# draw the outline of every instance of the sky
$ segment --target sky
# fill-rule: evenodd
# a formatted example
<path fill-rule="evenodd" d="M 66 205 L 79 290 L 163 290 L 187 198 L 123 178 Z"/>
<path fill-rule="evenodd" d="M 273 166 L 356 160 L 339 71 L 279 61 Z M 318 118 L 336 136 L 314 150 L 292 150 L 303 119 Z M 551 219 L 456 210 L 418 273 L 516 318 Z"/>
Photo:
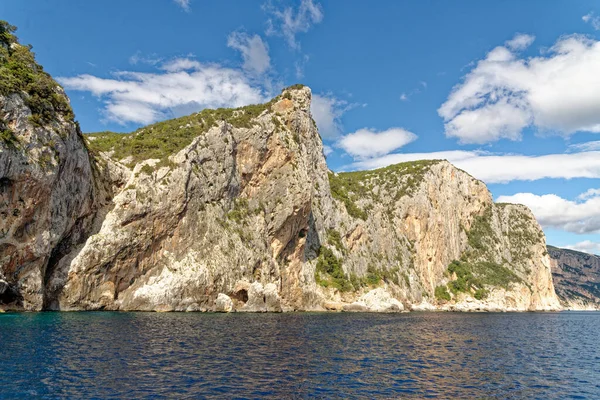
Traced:
<path fill-rule="evenodd" d="M 549 244 L 600 254 L 600 1 L 505 0 L 501 2 L 408 0 L 404 1 L 242 0 L 114 0 L 92 1 L 66 0 L 1 0 L 0 17 L 17 26 L 21 42 L 33 45 L 39 63 L 65 87 L 84 132 L 104 131 L 129 132 L 148 123 L 185 115 L 207 108 L 240 106 L 266 101 L 291 84 L 304 83 L 313 91 L 312 112 L 324 141 L 328 165 L 334 171 L 368 169 L 416 159 L 447 159 L 486 183 L 497 201 L 519 203 L 529 206 L 544 229 Z"/>

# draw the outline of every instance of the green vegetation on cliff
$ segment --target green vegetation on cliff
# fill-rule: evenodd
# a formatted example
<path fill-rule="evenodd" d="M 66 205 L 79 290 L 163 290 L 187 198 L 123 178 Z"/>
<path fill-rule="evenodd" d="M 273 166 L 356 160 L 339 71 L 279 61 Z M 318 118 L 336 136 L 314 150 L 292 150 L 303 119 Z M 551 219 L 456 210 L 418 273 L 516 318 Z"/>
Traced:
<path fill-rule="evenodd" d="M 513 283 L 524 283 L 528 285 L 515 271 L 515 267 L 521 265 L 521 269 L 526 275 L 530 273 L 529 267 L 525 265 L 527 260 L 534 256 L 530 247 L 543 240 L 543 234 L 535 229 L 535 220 L 525 213 L 517 209 L 513 210 L 506 210 L 502 207 L 515 205 L 497 204 L 500 215 L 510 211 L 508 230 L 504 232 L 509 241 L 510 261 L 503 258 L 502 263 L 498 263 L 495 249 L 500 242 L 494 223 L 494 212 L 491 206 L 486 208 L 481 215 L 475 216 L 472 225 L 466 233 L 469 247 L 461 256 L 460 260 L 453 261 L 448 267 L 447 271 L 450 276 L 456 276 L 454 280 L 448 283 L 447 287 L 453 294 L 467 293 L 480 300 L 488 296 L 488 287 L 500 287 L 508 290 Z"/>
<path fill-rule="evenodd" d="M 383 190 L 387 191 L 395 202 L 405 196 L 414 194 L 422 181 L 424 175 L 432 165 L 437 164 L 441 160 L 421 160 L 419 161 L 405 162 L 374 170 L 337 173 L 328 172 L 329 182 L 333 197 L 344 203 L 348 213 L 355 218 L 366 220 L 368 216 L 368 207 L 361 208 L 356 202 L 362 199 L 377 200 Z M 373 192 L 376 187 L 378 192 Z M 390 213 L 394 212 L 390 208 Z"/>
<path fill-rule="evenodd" d="M 389 269 L 378 269 L 374 265 L 370 264 L 365 275 L 359 278 L 356 274 L 351 274 L 347 276 L 342 267 L 343 258 L 338 258 L 330 248 L 323 246 L 320 249 L 315 272 L 315 279 L 316 283 L 322 286 L 336 288 L 342 292 L 354 290 L 358 290 L 362 287 L 377 286 L 383 282 L 392 283 L 399 285 L 399 268 Z M 330 231 L 329 236 L 330 244 L 335 246 L 336 238 L 331 243 L 331 238 L 337 236 Z M 410 283 L 407 275 L 405 278 L 407 287 L 409 287 Z M 337 249 L 344 254 L 346 249 L 342 247 Z"/>
<path fill-rule="evenodd" d="M 14 147 L 18 145 L 18 140 L 14 133 L 11 129 L 0 126 L 0 142 L 2 142 L 11 147 Z M 0 124 L 2 124 L 2 122 L 0 119 Z"/>
<path fill-rule="evenodd" d="M 264 104 L 252 105 L 235 109 L 209 109 L 187 116 L 160 122 L 141 128 L 129 134 L 124 134 L 112 132 L 103 132 L 87 134 L 88 145 L 92 151 L 113 152 L 112 159 L 121 160 L 131 156 L 128 166 L 133 166 L 141 161 L 149 159 L 160 159 L 163 165 L 170 155 L 175 154 L 190 144 L 197 137 L 208 131 L 211 127 L 218 126 L 218 121 L 225 121 L 233 126 L 247 128 L 252 126 L 252 121 L 271 106 L 276 99 Z"/>
<path fill-rule="evenodd" d="M 449 301 L 451 300 L 451 296 L 446 287 L 447 286 L 437 286 L 434 293 L 435 297 L 438 301 Z"/>
<path fill-rule="evenodd" d="M 14 34 L 17 28 L 0 19 L 0 95 L 6 96 L 13 93 L 20 93 L 32 113 L 30 118 L 31 122 L 37 125 L 42 125 L 54 121 L 59 113 L 69 120 L 73 121 L 74 115 L 67 98 L 60 87 L 52 78 L 35 60 L 35 54 L 31 51 L 32 47 L 20 45 L 18 39 Z M 7 136 L 10 140 L 10 134 L 3 133 L 0 140 L 6 141 Z M 4 123 L 0 120 L 0 131 L 7 131 Z"/>
<path fill-rule="evenodd" d="M 519 283 L 523 282 L 521 278 L 508 268 L 494 262 L 486 261 L 471 262 L 454 260 L 448 267 L 448 273 L 456 275 L 456 279 L 448 283 L 448 287 L 452 293 L 457 294 L 462 292 L 472 294 L 475 298 L 480 300 L 486 297 L 488 293 L 485 287 L 488 286 L 509 289 L 512 283 Z"/>
<path fill-rule="evenodd" d="M 488 206 L 481 215 L 476 216 L 469 231 L 467 232 L 468 242 L 472 251 L 471 257 L 474 258 L 485 257 L 490 250 L 494 247 L 495 243 L 494 232 L 492 226 L 492 208 Z"/>
<path fill-rule="evenodd" d="M 315 279 L 318 284 L 325 287 L 333 287 L 343 292 L 352 290 L 353 286 L 350 281 L 346 276 L 342 268 L 342 261 L 340 258 L 336 257 L 332 250 L 324 246 L 323 245 L 320 249 L 315 272 Z"/>
<path fill-rule="evenodd" d="M 191 115 L 159 122 L 144 127 L 130 133 L 100 132 L 86 134 L 88 146 L 93 151 L 112 152 L 112 159 L 119 160 L 131 157 L 128 166 L 133 166 L 141 161 L 149 159 L 161 159 L 159 166 L 165 165 L 169 156 L 175 154 L 190 144 L 197 137 L 205 133 L 212 127 L 218 126 L 219 121 L 224 121 L 233 127 L 242 128 L 251 128 L 255 123 L 255 119 L 266 111 L 271 111 L 272 105 L 281 99 L 281 94 L 268 102 L 261 104 L 255 104 L 237 108 L 206 109 Z M 305 85 L 297 84 L 283 89 L 287 96 L 291 96 L 288 91 L 300 89 Z M 283 125 L 275 116 L 271 120 L 277 129 L 283 129 Z"/>
<path fill-rule="evenodd" d="M 511 223 L 508 232 L 508 237 L 510 245 L 510 252 L 512 260 L 519 262 L 531 258 L 533 254 L 530 248 L 537 243 L 544 242 L 545 240 L 542 229 L 532 229 L 532 226 L 536 226 L 535 218 L 523 212 L 519 212 L 514 209 L 515 206 L 502 203 L 496 205 L 500 207 L 512 206 L 513 208 L 509 214 Z"/>
<path fill-rule="evenodd" d="M 328 173 L 330 187 L 332 196 L 343 203 L 349 215 L 355 218 L 359 218 L 363 220 L 367 220 L 367 213 L 362 209 L 356 205 L 355 201 L 361 197 L 362 192 L 362 188 L 356 192 L 358 188 L 354 188 L 355 192 L 351 190 L 354 184 L 353 180 L 347 180 L 345 174 L 336 174 L 332 172 Z"/>

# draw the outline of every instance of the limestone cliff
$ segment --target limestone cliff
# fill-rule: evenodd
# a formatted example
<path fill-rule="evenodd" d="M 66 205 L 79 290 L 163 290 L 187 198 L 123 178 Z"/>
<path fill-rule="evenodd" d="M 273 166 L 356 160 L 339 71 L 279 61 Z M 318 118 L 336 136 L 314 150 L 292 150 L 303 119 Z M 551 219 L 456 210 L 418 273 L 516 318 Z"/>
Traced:
<path fill-rule="evenodd" d="M 559 308 L 550 273 L 550 260 L 546 251 L 543 232 L 528 209 L 524 206 L 493 203 L 491 195 L 484 184 L 445 161 L 423 161 L 396 165 L 373 171 L 329 175 L 334 199 L 334 212 L 326 212 L 327 227 L 333 232 L 339 231 L 341 239 L 338 254 L 350 276 L 356 275 L 359 282 L 382 282 L 398 298 L 416 309 L 428 309 L 437 308 L 455 310 L 547 310 Z"/>
<path fill-rule="evenodd" d="M 524 206 L 494 204 L 485 185 L 445 161 L 425 161 L 395 165 L 380 170 L 339 174 L 328 171 L 318 130 L 310 114 L 311 90 L 299 84 L 286 89 L 269 103 L 234 109 L 209 110 L 145 127 L 129 134 L 101 133 L 81 136 L 63 91 L 46 75 L 42 75 L 44 87 L 2 87 L 0 101 L 3 139 L 0 143 L 1 226 L 0 249 L 0 305 L 4 308 L 70 310 L 161 310 L 277 311 L 298 310 L 397 311 L 408 309 L 505 310 L 545 310 L 558 309 L 543 232 Z M 4 48 L 3 59 L 24 48 L 14 41 Z M 36 75 L 43 73 L 31 57 L 28 68 Z"/>
<path fill-rule="evenodd" d="M 548 251 L 552 259 L 552 272 L 557 294 L 563 306 L 568 309 L 575 310 L 596 310 L 600 309 L 600 256 L 594 255 L 572 250 L 548 246 Z"/>
<path fill-rule="evenodd" d="M 40 309 L 43 304 L 47 279 L 63 249 L 85 239 L 85 228 L 92 216 L 93 175 L 89 157 L 66 96 L 63 91 L 35 61 L 28 47 L 20 45 L 12 34 L 14 27 L 2 22 L 0 26 L 0 303 L 16 304 L 25 309 Z"/>

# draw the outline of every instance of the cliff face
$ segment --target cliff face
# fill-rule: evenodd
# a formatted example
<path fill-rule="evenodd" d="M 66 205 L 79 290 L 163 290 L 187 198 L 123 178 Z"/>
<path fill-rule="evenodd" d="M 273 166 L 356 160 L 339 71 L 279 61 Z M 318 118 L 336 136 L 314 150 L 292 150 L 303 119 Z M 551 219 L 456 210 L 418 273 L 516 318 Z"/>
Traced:
<path fill-rule="evenodd" d="M 17 305 L 25 309 L 40 309 L 43 304 L 47 277 L 64 248 L 84 239 L 86 228 L 92 216 L 92 204 L 93 182 L 91 164 L 78 127 L 74 121 L 67 97 L 59 86 L 35 62 L 29 48 L 18 44 L 9 25 L 2 23 L 0 27 L 0 165 L 0 303 Z"/>
<path fill-rule="evenodd" d="M 0 143 L 1 232 L 0 243 L 0 304 L 3 308 L 71 310 L 169 310 L 272 311 L 300 310 L 399 311 L 405 309 L 508 310 L 559 309 L 543 233 L 529 211 L 523 206 L 494 204 L 485 185 L 443 160 L 400 164 L 374 171 L 335 174 L 327 169 L 320 137 L 310 113 L 311 89 L 298 85 L 287 89 L 269 103 L 232 110 L 210 110 L 142 128 L 130 134 L 98 133 L 82 139 L 63 91 L 46 75 L 42 75 L 45 91 L 29 87 L 3 87 L 0 98 L 3 139 Z M 39 109 L 37 99 L 60 99 Z"/>
<path fill-rule="evenodd" d="M 600 309 L 600 257 L 595 255 L 585 253 L 572 250 L 557 248 L 552 246 L 548 246 L 548 251 L 552 259 L 552 272 L 557 294 L 560 300 L 562 305 L 566 308 L 574 310 L 596 310 Z"/>
<path fill-rule="evenodd" d="M 327 173 L 320 140 L 309 113 L 310 90 L 304 89 L 286 91 L 280 98 L 268 105 L 231 112 L 227 121 L 208 111 L 177 121 L 178 129 L 202 132 L 180 151 L 161 160 L 155 159 L 140 161 L 101 159 L 100 168 L 112 171 L 119 189 L 98 233 L 88 238 L 85 246 L 59 266 L 52 278 L 52 287 L 56 288 L 53 307 L 63 309 L 188 310 L 212 308 L 218 293 L 225 293 L 237 299 L 249 309 L 266 309 L 263 291 L 269 289 L 274 297 L 268 309 L 281 310 L 279 295 L 285 297 L 286 305 L 301 308 L 316 306 L 315 285 L 306 260 L 311 256 L 306 242 L 318 240 L 318 228 L 312 211 L 318 185 L 327 188 Z M 163 128 L 162 123 L 116 140 L 141 141 Z M 90 146 L 100 146 L 115 138 L 105 135 L 90 137 Z M 263 300 L 254 305 L 255 296 Z M 251 122 L 246 120 L 252 112 Z"/>
<path fill-rule="evenodd" d="M 339 229 L 343 248 L 339 255 L 348 271 L 371 282 L 380 278 L 391 293 L 414 308 L 425 309 L 437 308 L 456 310 L 546 310 L 559 308 L 550 273 L 550 260 L 546 252 L 544 235 L 530 211 L 524 206 L 493 203 L 491 195 L 484 184 L 445 161 L 423 161 L 396 165 L 373 171 L 329 175 L 335 206 L 328 222 L 330 229 Z"/>

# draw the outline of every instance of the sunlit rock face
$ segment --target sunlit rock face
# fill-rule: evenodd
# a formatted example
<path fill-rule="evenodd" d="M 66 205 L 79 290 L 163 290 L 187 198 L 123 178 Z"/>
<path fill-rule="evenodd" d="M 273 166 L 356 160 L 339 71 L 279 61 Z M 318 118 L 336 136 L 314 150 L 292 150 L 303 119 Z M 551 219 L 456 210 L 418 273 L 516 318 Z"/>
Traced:
<path fill-rule="evenodd" d="M 308 88 L 286 90 L 242 127 L 224 120 L 218 120 L 162 165 L 155 159 L 144 160 L 128 168 L 125 161 L 110 159 L 110 154 L 102 153 L 104 164 L 99 167 L 114 170 L 125 168 L 121 174 L 105 174 L 120 176 L 119 187 L 99 231 L 88 238 L 85 244 L 70 261 L 62 264 L 53 277 L 53 287 L 59 287 L 54 305 L 63 310 L 79 309 L 162 310 L 212 309 L 219 293 L 231 295 L 240 311 L 281 311 L 280 295 L 289 309 L 319 308 L 321 300 L 314 279 L 314 267 L 309 260 L 317 255 L 320 228 L 313 207 L 328 185 L 327 171 L 321 141 L 309 111 L 311 94 Z M 323 211 L 332 204 L 323 201 Z"/>
<path fill-rule="evenodd" d="M 90 310 L 219 311 L 271 312 L 309 310 L 398 312 L 413 309 L 473 310 L 552 310 L 560 307 L 554 290 L 544 235 L 529 210 L 522 206 L 495 203 L 484 184 L 445 161 L 425 161 L 401 164 L 373 171 L 338 174 L 328 171 L 319 134 L 310 112 L 311 90 L 301 84 L 286 89 L 269 103 L 232 110 L 209 110 L 146 127 L 127 135 L 104 133 L 83 137 L 67 112 L 56 112 L 51 120 L 33 123 L 23 93 L 0 95 L 2 127 L 10 127 L 11 136 L 0 141 L 0 229 L 0 307 L 17 309 Z M 56 95 L 65 96 L 57 85 Z"/>

